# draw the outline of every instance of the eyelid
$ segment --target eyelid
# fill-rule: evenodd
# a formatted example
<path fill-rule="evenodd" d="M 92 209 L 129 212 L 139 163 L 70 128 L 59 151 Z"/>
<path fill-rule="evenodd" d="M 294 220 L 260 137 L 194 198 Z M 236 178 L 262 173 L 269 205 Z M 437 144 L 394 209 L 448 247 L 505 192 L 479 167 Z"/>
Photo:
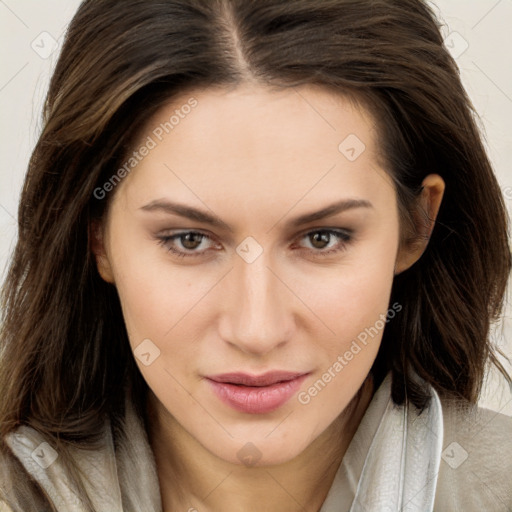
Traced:
<path fill-rule="evenodd" d="M 197 257 L 202 256 L 206 254 L 207 250 L 199 251 L 185 251 L 177 250 L 166 246 L 173 239 L 177 239 L 188 234 L 194 234 L 199 235 L 203 237 L 203 239 L 214 240 L 213 237 L 199 230 L 189 229 L 191 230 L 185 230 L 170 234 L 166 235 L 157 235 L 157 243 L 167 249 L 167 251 L 175 254 L 180 257 Z"/>
<path fill-rule="evenodd" d="M 316 233 L 327 233 L 336 236 L 341 240 L 338 245 L 338 247 L 327 249 L 318 249 L 318 250 L 303 248 L 306 252 L 312 253 L 314 257 L 321 257 L 341 252 L 341 251 L 345 250 L 347 245 L 354 241 L 353 231 L 347 228 L 327 227 L 321 226 L 323 227 L 309 228 L 295 237 L 299 240 L 301 240 L 309 235 Z"/>

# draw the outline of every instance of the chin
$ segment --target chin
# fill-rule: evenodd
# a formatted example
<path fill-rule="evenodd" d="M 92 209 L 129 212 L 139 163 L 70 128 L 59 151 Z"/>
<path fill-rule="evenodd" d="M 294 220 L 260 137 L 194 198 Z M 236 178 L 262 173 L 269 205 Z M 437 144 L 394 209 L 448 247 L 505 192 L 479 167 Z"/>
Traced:
<path fill-rule="evenodd" d="M 236 439 L 227 441 L 227 443 L 215 443 L 213 446 L 210 438 L 209 443 L 212 446 L 204 445 L 208 450 L 216 456 L 231 464 L 247 467 L 261 467 L 281 465 L 294 459 L 300 455 L 307 447 L 309 443 L 306 439 L 298 439 L 285 435 L 285 439 L 279 438 L 274 439 L 264 438 L 269 434 L 265 433 L 258 436 L 247 436 L 244 441 Z"/>

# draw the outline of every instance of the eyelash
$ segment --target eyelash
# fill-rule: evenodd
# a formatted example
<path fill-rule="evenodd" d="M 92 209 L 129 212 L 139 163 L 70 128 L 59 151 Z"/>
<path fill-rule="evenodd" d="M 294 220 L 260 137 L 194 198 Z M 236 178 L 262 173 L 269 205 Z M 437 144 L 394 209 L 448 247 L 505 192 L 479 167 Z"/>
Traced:
<path fill-rule="evenodd" d="M 321 233 L 337 236 L 341 241 L 338 247 L 327 250 L 322 250 L 306 249 L 321 257 L 331 255 L 346 250 L 348 244 L 352 243 L 352 235 L 348 232 L 343 230 L 323 228 L 309 231 L 298 238 L 305 238 L 314 234 Z M 203 255 L 207 251 L 197 252 L 187 252 L 178 250 L 168 243 L 183 237 L 188 234 L 198 235 L 204 238 L 201 241 L 206 238 L 212 240 L 211 237 L 203 233 L 196 231 L 185 231 L 173 235 L 157 236 L 158 244 L 166 248 L 168 252 L 172 252 L 177 256 L 181 258 L 186 257 L 198 257 Z"/>

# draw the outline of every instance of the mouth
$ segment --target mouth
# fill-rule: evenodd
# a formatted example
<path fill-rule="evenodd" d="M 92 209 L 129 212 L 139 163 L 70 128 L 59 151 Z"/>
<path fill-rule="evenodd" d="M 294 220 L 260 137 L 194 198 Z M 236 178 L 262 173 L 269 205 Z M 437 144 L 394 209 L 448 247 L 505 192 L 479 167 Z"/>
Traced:
<path fill-rule="evenodd" d="M 273 371 L 259 376 L 241 373 L 231 373 L 206 377 L 214 394 L 225 404 L 238 411 L 251 414 L 261 414 L 271 412 L 283 406 L 299 388 L 309 373 L 299 372 Z"/>

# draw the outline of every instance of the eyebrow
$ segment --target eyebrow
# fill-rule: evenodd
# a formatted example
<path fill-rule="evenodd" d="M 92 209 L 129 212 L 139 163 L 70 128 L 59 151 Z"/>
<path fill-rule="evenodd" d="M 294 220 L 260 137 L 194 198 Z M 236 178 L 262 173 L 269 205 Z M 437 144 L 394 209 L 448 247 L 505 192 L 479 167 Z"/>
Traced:
<path fill-rule="evenodd" d="M 215 215 L 199 209 L 186 205 L 170 201 L 166 199 L 159 199 L 150 202 L 139 209 L 149 212 L 160 211 L 169 214 L 173 214 L 228 231 L 233 232 L 233 228 Z M 348 210 L 360 208 L 373 208 L 372 202 L 362 199 L 345 199 L 329 205 L 317 211 L 304 214 L 289 220 L 286 224 L 291 227 L 295 227 L 312 222 L 323 219 Z"/>

